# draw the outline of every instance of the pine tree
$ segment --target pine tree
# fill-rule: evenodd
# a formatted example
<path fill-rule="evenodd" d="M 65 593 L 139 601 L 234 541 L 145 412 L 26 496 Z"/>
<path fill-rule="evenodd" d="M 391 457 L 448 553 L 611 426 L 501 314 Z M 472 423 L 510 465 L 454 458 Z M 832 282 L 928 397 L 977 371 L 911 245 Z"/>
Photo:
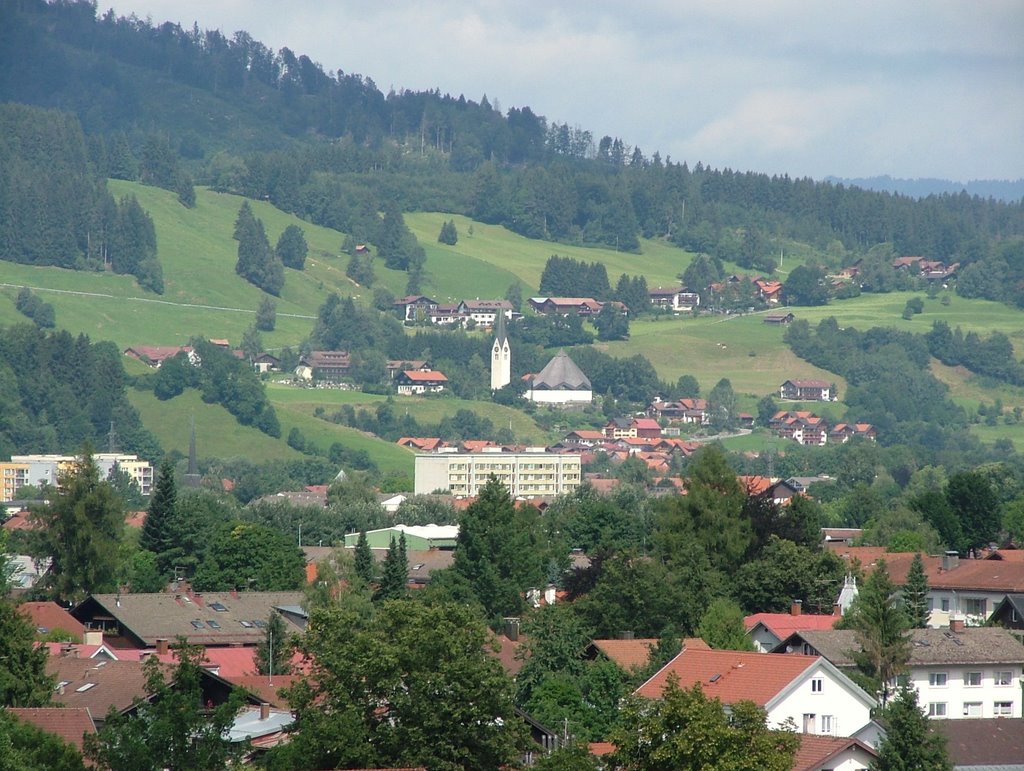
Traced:
<path fill-rule="evenodd" d="M 375 599 L 384 600 L 401 598 L 405 595 L 408 578 L 408 569 L 406 545 L 404 533 L 401 533 L 399 539 L 392 538 L 384 563 L 379 587 Z"/>
<path fill-rule="evenodd" d="M 883 705 L 887 703 L 890 691 L 890 683 L 903 671 L 910 656 L 909 624 L 900 602 L 896 588 L 891 580 L 884 560 L 880 560 L 875 569 L 866 580 L 849 613 L 849 625 L 853 629 L 860 650 L 854 652 L 853 657 L 861 671 L 878 685 Z"/>
<path fill-rule="evenodd" d="M 181 555 L 179 516 L 177 508 L 177 494 L 173 463 L 166 458 L 160 465 L 155 486 L 151 496 L 145 522 L 142 529 L 139 542 L 140 548 L 156 555 L 158 569 L 162 575 L 167 576 L 172 572 L 177 557 Z"/>
<path fill-rule="evenodd" d="M 457 229 L 453 220 L 447 220 L 442 226 L 438 238 L 438 242 L 448 245 L 454 245 L 457 243 L 458 239 Z"/>
<path fill-rule="evenodd" d="M 291 673 L 291 665 L 290 661 L 294 646 L 293 642 L 287 633 L 283 619 L 277 611 L 271 611 L 267 621 L 266 633 L 263 640 L 258 643 L 255 660 L 258 674 L 263 675 L 282 675 Z"/>
<path fill-rule="evenodd" d="M 907 579 L 903 589 L 903 599 L 906 614 L 912 628 L 927 628 L 929 613 L 927 606 L 928 585 L 922 559 L 920 554 L 915 554 L 907 575 Z"/>
<path fill-rule="evenodd" d="M 946 750 L 946 740 L 940 733 L 929 730 L 928 720 L 918 705 L 916 689 L 904 686 L 884 710 L 882 719 L 886 728 L 886 735 L 879 749 L 879 757 L 871 767 L 876 771 L 947 771 L 953 767 Z"/>
<path fill-rule="evenodd" d="M 360 531 L 355 548 L 354 555 L 354 570 L 356 575 L 362 580 L 365 585 L 371 584 L 375 577 L 375 568 L 373 556 L 366 537 L 366 531 Z"/>

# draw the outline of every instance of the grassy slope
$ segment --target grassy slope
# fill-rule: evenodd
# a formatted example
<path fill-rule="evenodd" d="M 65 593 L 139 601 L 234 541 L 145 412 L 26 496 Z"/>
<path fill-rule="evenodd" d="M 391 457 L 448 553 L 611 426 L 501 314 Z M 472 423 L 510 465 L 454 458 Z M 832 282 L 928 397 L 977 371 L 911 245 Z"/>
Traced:
<path fill-rule="evenodd" d="M 514 435 L 525 442 L 546 442 L 549 438 L 527 414 L 511 408 L 493 403 L 450 398 L 410 397 L 401 396 L 394 399 L 395 414 L 411 414 L 420 424 L 438 424 L 444 417 L 453 415 L 460 409 L 467 409 L 489 419 L 499 428 L 511 424 Z M 268 396 L 280 412 L 282 408 L 311 415 L 317 406 L 322 406 L 329 414 L 345 404 L 350 404 L 356 409 L 373 409 L 387 397 L 354 391 L 307 389 L 271 383 L 268 387 Z"/>

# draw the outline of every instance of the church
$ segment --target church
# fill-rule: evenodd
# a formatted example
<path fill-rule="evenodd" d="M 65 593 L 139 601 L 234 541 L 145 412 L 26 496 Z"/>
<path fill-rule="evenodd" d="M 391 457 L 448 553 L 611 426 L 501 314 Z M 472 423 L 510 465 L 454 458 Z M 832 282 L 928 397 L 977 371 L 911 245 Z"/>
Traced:
<path fill-rule="evenodd" d="M 560 350 L 539 373 L 528 377 L 525 398 L 538 403 L 553 406 L 584 405 L 592 403 L 593 395 L 591 382 L 564 350 Z M 500 389 L 511 382 L 511 353 L 504 315 L 498 314 L 495 337 L 491 353 L 491 390 Z"/>

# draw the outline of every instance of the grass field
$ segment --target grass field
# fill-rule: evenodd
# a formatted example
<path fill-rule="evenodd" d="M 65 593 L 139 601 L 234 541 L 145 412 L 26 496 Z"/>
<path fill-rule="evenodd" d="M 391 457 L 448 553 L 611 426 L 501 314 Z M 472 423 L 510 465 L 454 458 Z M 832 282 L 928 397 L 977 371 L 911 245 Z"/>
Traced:
<path fill-rule="evenodd" d="M 414 213 L 405 215 L 406 222 L 428 253 L 426 267 L 433 285 L 444 297 L 435 298 L 444 301 L 466 297 L 501 297 L 510 284 L 519 279 L 532 293 L 537 291 L 546 261 L 553 254 L 605 264 L 610 281 L 613 286 L 621 273 L 645 275 L 650 287 L 678 285 L 677 277 L 688 265 L 692 255 L 660 241 L 642 240 L 641 255 L 607 249 L 566 245 L 524 238 L 501 226 L 479 223 L 462 216 L 439 213 Z M 455 220 L 459 235 L 457 244 L 450 246 L 436 243 L 442 223 L 449 219 Z M 474 235 L 469 235 L 470 224 Z"/>
<path fill-rule="evenodd" d="M 452 416 L 460 409 L 471 410 L 481 417 L 489 418 L 498 429 L 510 425 L 516 438 L 527 443 L 546 443 L 550 438 L 528 415 L 516 409 L 488 402 L 448 398 L 414 397 L 401 396 L 394 399 L 394 410 L 397 415 L 409 414 L 422 425 L 435 425 L 446 417 Z M 329 413 L 346 404 L 352 405 L 355 409 L 366 408 L 371 410 L 387 398 L 383 396 L 331 389 L 308 389 L 279 384 L 268 384 L 267 395 L 278 410 L 286 409 L 312 416 L 316 407 L 321 406 Z"/>

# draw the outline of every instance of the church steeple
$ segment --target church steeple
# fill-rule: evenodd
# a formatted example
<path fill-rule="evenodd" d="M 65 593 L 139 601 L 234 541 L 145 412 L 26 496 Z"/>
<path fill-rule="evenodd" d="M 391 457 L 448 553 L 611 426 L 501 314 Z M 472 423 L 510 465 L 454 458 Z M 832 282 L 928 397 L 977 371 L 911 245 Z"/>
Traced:
<path fill-rule="evenodd" d="M 491 351 L 491 390 L 498 390 L 511 382 L 511 358 L 510 347 L 506 327 L 506 318 L 504 309 L 498 308 L 496 313 L 495 330 L 495 338 Z"/>

